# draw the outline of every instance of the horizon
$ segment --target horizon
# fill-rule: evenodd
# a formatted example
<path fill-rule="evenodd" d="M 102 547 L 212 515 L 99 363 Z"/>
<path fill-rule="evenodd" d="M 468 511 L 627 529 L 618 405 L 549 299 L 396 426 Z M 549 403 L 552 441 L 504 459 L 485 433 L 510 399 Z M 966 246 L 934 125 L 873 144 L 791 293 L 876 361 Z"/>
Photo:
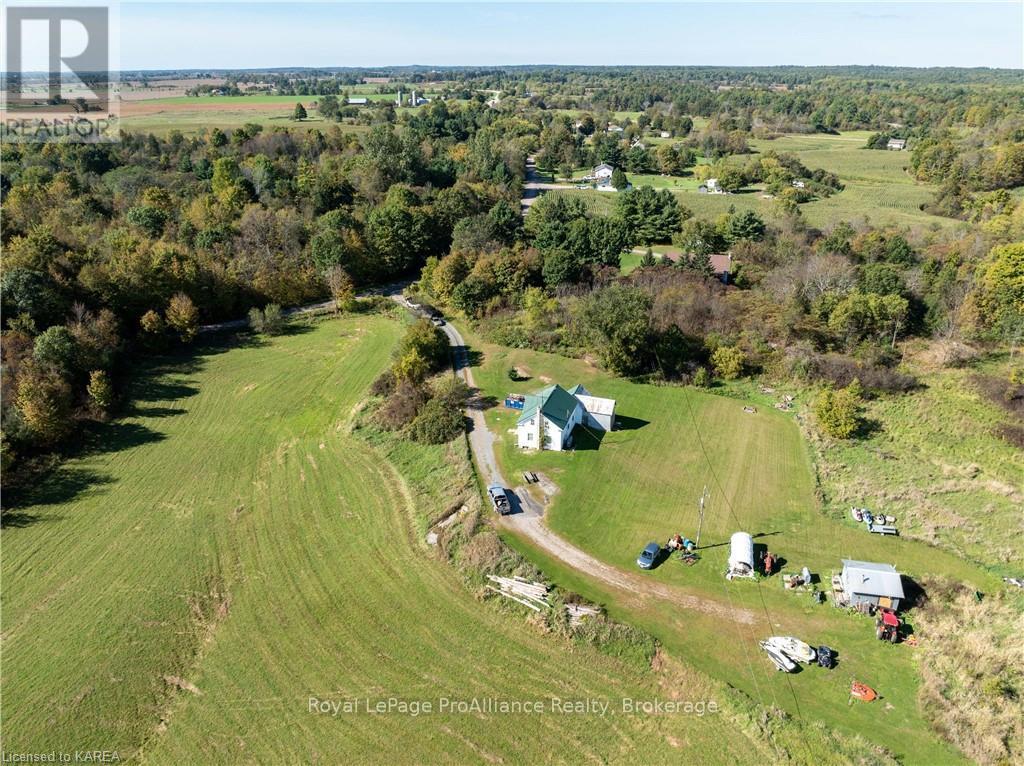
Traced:
<path fill-rule="evenodd" d="M 583 2 L 473 3 L 260 3 L 124 2 L 120 7 L 121 71 L 339 69 L 420 67 L 439 69 L 462 67 L 727 67 L 734 68 L 875 66 L 923 69 L 939 68 L 1024 70 L 1024 3 L 984 2 L 814 3 L 595 3 Z"/>

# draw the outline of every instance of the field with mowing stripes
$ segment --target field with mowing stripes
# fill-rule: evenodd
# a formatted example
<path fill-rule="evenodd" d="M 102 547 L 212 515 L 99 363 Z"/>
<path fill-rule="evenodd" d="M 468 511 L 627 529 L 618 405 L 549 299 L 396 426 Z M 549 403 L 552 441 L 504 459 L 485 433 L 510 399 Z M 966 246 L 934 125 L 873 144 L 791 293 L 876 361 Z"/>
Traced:
<path fill-rule="evenodd" d="M 375 316 L 322 322 L 265 343 L 208 343 L 191 354 L 162 358 L 139 372 L 133 390 L 136 403 L 130 416 L 97 429 L 91 450 L 65 465 L 4 532 L 4 745 L 7 752 L 110 750 L 151 763 L 256 762 L 392 763 L 589 761 L 630 763 L 678 759 L 677 747 L 697 748 L 707 762 L 757 762 L 770 755 L 763 735 L 752 727 L 745 733 L 731 717 L 456 714 L 312 714 L 308 697 L 326 699 L 499 700 L 650 698 L 659 693 L 689 698 L 722 688 L 686 675 L 678 688 L 666 692 L 650 669 L 538 631 L 516 615 L 476 599 L 459 576 L 414 534 L 413 520 L 447 506 L 451 486 L 466 484 L 447 448 L 407 445 L 386 454 L 349 429 L 352 417 L 401 333 L 400 323 Z"/>

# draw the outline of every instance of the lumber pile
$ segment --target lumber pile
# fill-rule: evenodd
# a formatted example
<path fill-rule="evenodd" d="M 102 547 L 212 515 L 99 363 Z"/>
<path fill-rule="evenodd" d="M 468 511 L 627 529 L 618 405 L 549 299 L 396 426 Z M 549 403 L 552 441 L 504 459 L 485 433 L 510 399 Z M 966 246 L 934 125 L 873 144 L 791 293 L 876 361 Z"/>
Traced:
<path fill-rule="evenodd" d="M 495 585 L 486 585 L 488 589 L 513 600 L 537 612 L 551 607 L 548 597 L 548 586 L 542 583 L 529 581 L 520 577 L 503 577 L 488 575 L 488 579 Z M 585 618 L 599 615 L 601 611 L 595 606 L 580 604 L 566 604 L 565 608 L 572 626 L 576 626 Z"/>
<path fill-rule="evenodd" d="M 490 581 L 497 584 L 497 587 L 488 584 L 487 588 L 502 595 L 518 602 L 538 612 L 543 608 L 551 608 L 547 598 L 548 587 L 542 583 L 528 581 L 524 578 L 516 577 L 503 577 L 488 575 Z"/>
<path fill-rule="evenodd" d="M 596 616 L 600 614 L 599 609 L 596 607 L 578 604 L 567 604 L 566 609 L 572 626 L 576 626 L 586 617 Z"/>

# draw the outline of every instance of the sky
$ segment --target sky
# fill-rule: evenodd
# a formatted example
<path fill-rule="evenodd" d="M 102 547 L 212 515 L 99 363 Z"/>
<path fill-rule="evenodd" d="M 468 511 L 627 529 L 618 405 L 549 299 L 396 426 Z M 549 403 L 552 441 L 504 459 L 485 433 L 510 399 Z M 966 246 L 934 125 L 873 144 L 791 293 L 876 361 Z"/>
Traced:
<path fill-rule="evenodd" d="M 560 2 L 477 3 L 431 2 L 208 3 L 192 2 L 151 3 L 122 0 L 120 11 L 121 69 L 324 67 L 328 66 L 573 64 L 588 65 L 822 65 L 863 64 L 903 66 L 1024 67 L 1024 2 L 824 2 L 611 3 Z"/>

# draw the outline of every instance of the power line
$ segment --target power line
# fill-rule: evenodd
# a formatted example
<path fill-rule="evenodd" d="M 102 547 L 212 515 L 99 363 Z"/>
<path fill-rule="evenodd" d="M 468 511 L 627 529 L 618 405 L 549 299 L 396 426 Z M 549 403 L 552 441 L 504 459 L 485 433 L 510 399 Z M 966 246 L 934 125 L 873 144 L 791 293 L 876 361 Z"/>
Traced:
<path fill-rule="evenodd" d="M 734 623 L 739 643 L 742 648 L 746 664 L 748 668 L 758 700 L 762 707 L 765 707 L 765 700 L 755 673 L 754 669 L 750 656 L 750 647 L 748 642 L 742 634 L 741 629 L 738 623 Z M 721 581 L 723 592 L 729 605 L 730 610 L 735 614 L 736 608 L 730 592 L 724 581 Z M 655 350 L 655 358 L 664 376 L 664 369 L 661 364 L 660 358 Z M 774 689 L 770 689 L 776 707 L 778 707 L 778 701 L 775 695 Z M 693 420 L 693 414 L 690 410 L 691 420 Z M 702 452 L 703 450 L 703 444 L 701 443 Z"/>
<path fill-rule="evenodd" d="M 714 482 L 720 493 L 725 501 L 727 509 L 739 528 L 743 526 L 723 488 L 708 454 L 701 435 L 700 428 L 696 420 L 690 400 L 689 392 L 684 392 L 684 397 L 690 417 L 696 432 L 697 440 Z M 774 634 L 774 624 L 772 620 L 763 595 L 760 581 L 755 581 L 757 590 L 770 630 Z M 791 680 L 786 672 L 786 680 L 793 698 L 798 719 L 802 717 L 798 700 Z"/>

